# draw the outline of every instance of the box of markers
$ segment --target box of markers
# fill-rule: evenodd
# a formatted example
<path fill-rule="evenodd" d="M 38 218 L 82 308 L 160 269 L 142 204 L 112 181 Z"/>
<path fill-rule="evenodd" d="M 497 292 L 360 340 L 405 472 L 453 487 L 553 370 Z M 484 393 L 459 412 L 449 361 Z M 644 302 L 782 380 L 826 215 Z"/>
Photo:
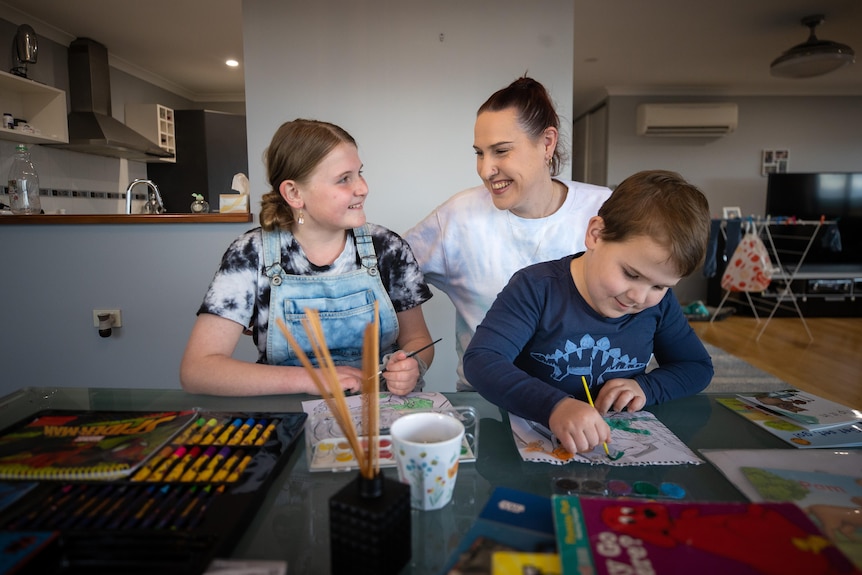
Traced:
<path fill-rule="evenodd" d="M 39 573 L 95 572 L 202 573 L 214 556 L 228 554 L 252 517 L 270 485 L 287 460 L 308 416 L 304 413 L 248 413 L 195 410 L 168 412 L 98 412 L 51 410 L 38 413 L 0 433 L 0 534 L 47 533 L 55 544 L 43 547 Z"/>

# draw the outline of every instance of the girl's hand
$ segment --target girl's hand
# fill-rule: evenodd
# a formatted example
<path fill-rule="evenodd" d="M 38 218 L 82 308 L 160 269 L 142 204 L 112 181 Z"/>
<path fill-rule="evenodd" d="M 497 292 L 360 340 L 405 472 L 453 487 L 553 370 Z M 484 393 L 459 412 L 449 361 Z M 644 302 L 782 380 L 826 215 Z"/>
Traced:
<path fill-rule="evenodd" d="M 359 393 L 362 388 L 362 371 L 357 368 L 349 366 L 336 366 L 335 370 L 342 389 L 346 394 Z M 309 376 L 306 391 L 311 394 L 320 395 L 320 392 Z M 320 382 L 327 388 L 324 372 L 320 369 L 317 369 L 317 375 Z"/>
<path fill-rule="evenodd" d="M 407 358 L 407 353 L 402 350 L 398 350 L 391 355 L 386 365 L 382 376 L 386 381 L 386 385 L 389 391 L 396 395 L 405 395 L 411 392 L 415 388 L 419 378 L 419 365 L 415 358 Z"/>
<path fill-rule="evenodd" d="M 603 443 L 609 443 L 611 439 L 610 428 L 596 409 L 585 402 L 572 398 L 566 398 L 559 402 L 551 413 L 549 427 L 551 431 L 565 449 L 571 453 L 588 452 Z"/>

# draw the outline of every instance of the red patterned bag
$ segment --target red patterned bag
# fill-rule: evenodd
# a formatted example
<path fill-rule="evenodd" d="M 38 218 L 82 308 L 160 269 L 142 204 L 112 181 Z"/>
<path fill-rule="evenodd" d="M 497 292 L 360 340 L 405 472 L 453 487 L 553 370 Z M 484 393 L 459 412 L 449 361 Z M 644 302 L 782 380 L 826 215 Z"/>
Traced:
<path fill-rule="evenodd" d="M 721 287 L 729 291 L 746 292 L 757 292 L 765 290 L 771 284 L 772 270 L 772 264 L 767 249 L 758 235 L 749 231 L 744 235 L 728 263 L 721 281 Z"/>

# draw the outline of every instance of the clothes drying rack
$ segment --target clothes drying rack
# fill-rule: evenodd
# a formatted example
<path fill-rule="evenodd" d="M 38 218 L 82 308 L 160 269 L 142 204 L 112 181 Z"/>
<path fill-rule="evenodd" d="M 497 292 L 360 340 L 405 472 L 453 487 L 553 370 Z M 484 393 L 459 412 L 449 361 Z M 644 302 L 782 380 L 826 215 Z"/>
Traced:
<path fill-rule="evenodd" d="M 799 295 L 794 292 L 794 281 L 807 278 L 801 269 L 818 233 L 824 225 L 834 224 L 836 222 L 823 219 L 817 220 L 802 220 L 794 218 L 753 217 L 743 218 L 743 232 L 752 231 L 758 235 L 766 248 L 771 261 L 771 282 L 769 295 L 765 291 L 755 292 L 743 291 L 757 323 L 761 324 L 761 319 L 757 311 L 758 305 L 770 311 L 757 335 L 756 342 L 761 337 L 779 308 L 792 309 L 799 318 L 811 342 L 814 339 L 798 303 Z M 710 324 L 714 321 L 732 293 L 740 293 L 725 289 L 724 294 L 718 306 L 710 319 Z M 726 218 L 721 225 L 722 234 L 727 241 Z M 781 233 L 787 230 L 786 226 L 792 226 L 793 230 L 801 233 Z M 777 248 L 775 239 L 780 242 Z M 793 262 L 785 263 L 781 260 Z"/>

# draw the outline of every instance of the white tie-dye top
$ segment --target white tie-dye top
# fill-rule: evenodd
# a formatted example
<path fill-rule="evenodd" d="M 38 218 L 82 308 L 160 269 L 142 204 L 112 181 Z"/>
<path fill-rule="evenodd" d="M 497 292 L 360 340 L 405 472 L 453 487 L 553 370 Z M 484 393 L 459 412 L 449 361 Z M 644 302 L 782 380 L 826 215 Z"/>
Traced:
<path fill-rule="evenodd" d="M 453 196 L 406 233 L 404 237 L 410 245 L 427 281 L 448 295 L 456 310 L 456 350 L 459 358 L 457 390 L 472 389 L 463 374 L 461 359 L 476 329 L 498 294 L 515 272 L 531 264 L 556 259 L 584 250 L 584 240 L 588 221 L 611 194 L 607 187 L 556 179 L 567 186 L 567 197 L 560 209 L 546 218 L 525 219 L 495 207 L 487 189 L 483 186 L 467 189 Z"/>

